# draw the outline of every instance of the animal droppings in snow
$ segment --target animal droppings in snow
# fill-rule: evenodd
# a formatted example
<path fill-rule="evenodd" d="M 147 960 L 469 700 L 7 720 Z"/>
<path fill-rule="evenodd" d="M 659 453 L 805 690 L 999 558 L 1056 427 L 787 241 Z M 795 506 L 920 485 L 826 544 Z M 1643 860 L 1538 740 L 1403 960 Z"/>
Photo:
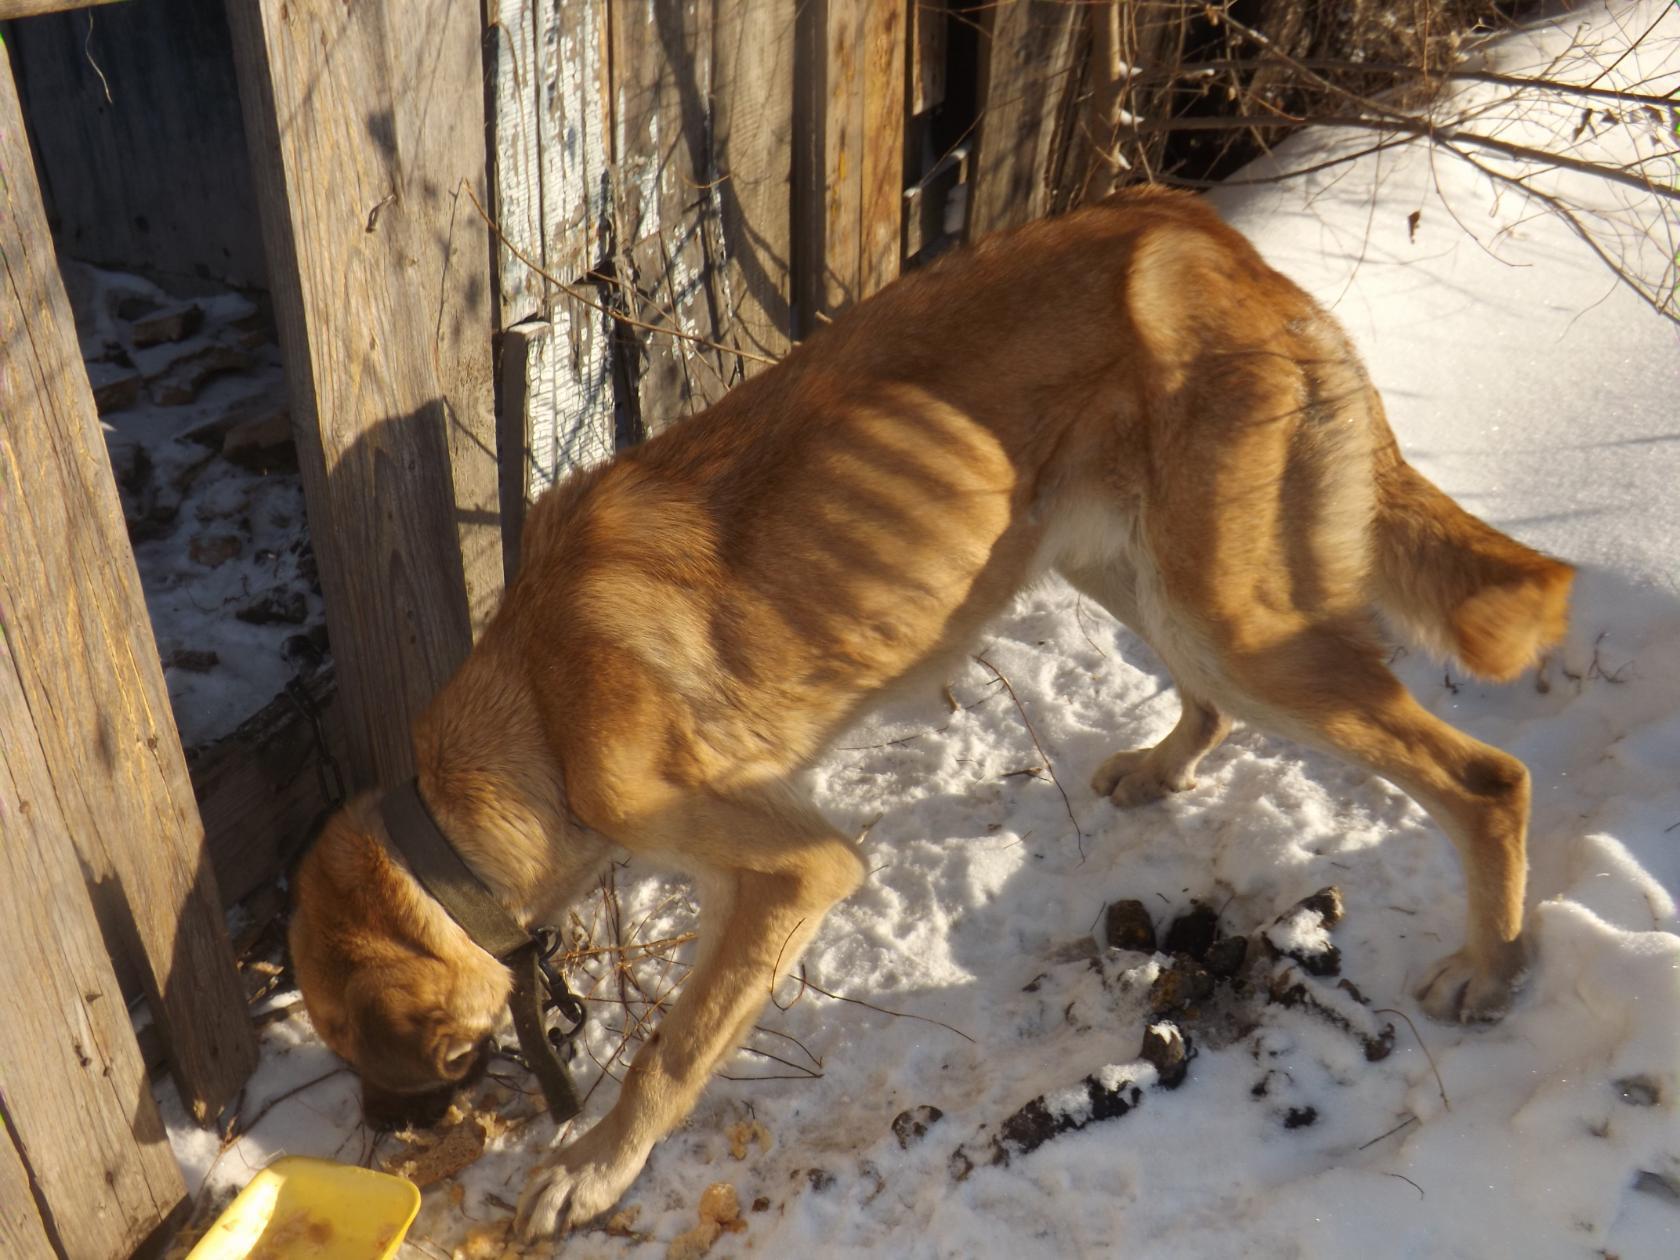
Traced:
<path fill-rule="evenodd" d="M 922 1105 L 901 1112 L 893 1119 L 891 1127 L 901 1149 L 907 1150 L 925 1136 L 930 1128 L 944 1118 L 944 1113 L 939 1107 Z"/>

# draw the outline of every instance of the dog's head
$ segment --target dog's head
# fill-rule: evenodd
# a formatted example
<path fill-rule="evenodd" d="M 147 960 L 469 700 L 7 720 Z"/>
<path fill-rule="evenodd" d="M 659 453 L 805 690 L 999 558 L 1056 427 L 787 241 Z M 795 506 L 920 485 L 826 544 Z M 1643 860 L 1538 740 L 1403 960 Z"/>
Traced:
<path fill-rule="evenodd" d="M 511 983 L 506 967 L 476 945 L 390 854 L 374 796 L 361 796 L 332 816 L 296 869 L 289 939 L 292 960 L 310 1020 L 325 1043 L 356 1069 L 363 1083 L 363 1108 L 369 1122 L 383 1127 L 436 1122 L 458 1087 L 483 1070 L 490 1035 L 505 1009 Z"/>

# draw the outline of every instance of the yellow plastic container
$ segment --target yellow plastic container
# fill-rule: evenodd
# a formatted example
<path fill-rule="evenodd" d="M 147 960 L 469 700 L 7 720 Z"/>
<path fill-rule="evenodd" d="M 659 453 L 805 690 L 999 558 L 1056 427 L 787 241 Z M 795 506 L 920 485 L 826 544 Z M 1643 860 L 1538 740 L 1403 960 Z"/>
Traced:
<path fill-rule="evenodd" d="M 186 1260 L 391 1260 L 418 1211 L 421 1197 L 414 1183 L 389 1174 L 330 1161 L 300 1157 L 282 1157 L 265 1168 L 238 1194 L 189 1254 Z"/>

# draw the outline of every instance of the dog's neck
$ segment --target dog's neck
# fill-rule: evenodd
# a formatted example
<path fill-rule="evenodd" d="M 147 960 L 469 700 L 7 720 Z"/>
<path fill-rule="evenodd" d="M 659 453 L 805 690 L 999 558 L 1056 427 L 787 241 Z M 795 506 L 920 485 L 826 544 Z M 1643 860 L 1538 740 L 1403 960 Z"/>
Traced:
<path fill-rule="evenodd" d="M 560 769 L 548 751 L 534 702 L 523 682 L 482 664 L 476 652 L 433 702 L 415 728 L 415 746 L 420 794 L 442 832 L 466 863 L 525 928 L 550 920 L 575 889 L 557 877 L 575 863 L 555 860 L 558 854 L 588 842 L 566 807 Z"/>

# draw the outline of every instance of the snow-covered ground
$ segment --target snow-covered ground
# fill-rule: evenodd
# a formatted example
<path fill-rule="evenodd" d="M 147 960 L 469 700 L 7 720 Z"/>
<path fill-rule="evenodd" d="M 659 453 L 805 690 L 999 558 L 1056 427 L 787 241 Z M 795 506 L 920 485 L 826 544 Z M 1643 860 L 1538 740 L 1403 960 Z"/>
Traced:
<path fill-rule="evenodd" d="M 292 676 L 313 671 L 326 651 L 324 612 L 308 538 L 302 489 L 291 444 L 287 400 L 274 332 L 249 297 L 203 282 L 190 297 L 138 276 L 67 260 L 63 270 L 109 450 L 180 736 L 188 750 L 216 742 L 273 700 Z"/>
<path fill-rule="evenodd" d="M 1407 453 L 1467 505 L 1514 534 L 1583 564 L 1569 640 L 1543 676 L 1496 688 L 1460 680 L 1413 653 L 1396 666 L 1425 704 L 1464 729 L 1523 758 L 1535 776 L 1529 921 L 1538 955 L 1528 988 L 1503 1024 L 1478 1031 L 1427 1022 L 1408 993 L 1462 932 L 1463 882 L 1447 843 L 1407 797 L 1346 765 L 1242 727 L 1205 763 L 1199 790 L 1129 813 L 1093 796 L 1085 778 L 1106 754 L 1163 736 L 1178 712 L 1166 675 L 1147 647 L 1057 583 L 1025 594 L 983 646 L 1033 722 L 1041 752 L 1006 690 L 978 663 L 951 682 L 959 707 L 897 708 L 847 736 L 810 776 L 820 802 L 862 835 L 870 880 L 828 919 L 807 956 L 809 980 L 858 1004 L 789 985 L 684 1127 L 656 1150 L 613 1222 L 569 1238 L 561 1255 L 659 1256 L 693 1225 L 703 1188 L 726 1181 L 739 1193 L 746 1229 L 721 1234 L 712 1255 L 1295 1257 L 1669 1257 L 1680 1253 L 1680 701 L 1680 337 L 1561 222 L 1455 157 L 1412 144 L 1285 182 L 1222 189 L 1218 203 L 1276 264 L 1337 309 L 1369 360 Z M 961 1167 L 1024 1104 L 1136 1059 L 1164 957 L 1097 948 L 1105 904 L 1134 897 L 1153 910 L 1157 927 L 1202 900 L 1230 933 L 1256 932 L 1331 883 L 1342 889 L 1341 970 L 1382 1014 L 1362 1008 L 1330 978 L 1300 981 L 1365 1034 L 1393 1024 L 1393 1052 L 1372 1062 L 1361 1037 L 1307 1005 L 1265 1001 L 1265 985 L 1201 1002 L 1181 1020 L 1199 1049 L 1180 1088 L 1147 1087 L 1135 1111 L 1060 1136 L 1002 1166 Z M 279 1152 L 365 1157 L 352 1082 L 340 1072 L 264 1111 L 265 1102 L 334 1068 L 297 1014 L 272 1026 L 244 1108 L 256 1125 L 230 1150 L 175 1119 L 171 1133 L 190 1173 L 232 1187 Z M 1497 53 L 1505 69 L 1660 94 L 1680 88 L 1680 14 L 1653 3 L 1575 8 Z M 406 1255 L 443 1256 L 468 1230 L 502 1221 L 555 1134 L 541 1116 L 496 1137 L 453 1187 L 432 1189 Z M 1582 119 L 1580 99 L 1522 127 L 1497 110 L 1479 122 L 1514 140 L 1625 160 L 1675 152 L 1672 112 Z M 1596 224 L 1650 287 L 1673 284 L 1675 206 L 1622 186 Z M 693 926 L 683 887 L 631 868 L 614 872 L 621 938 L 658 943 Z M 609 1063 L 646 1003 L 595 954 L 579 970 L 597 978 L 589 1054 Z M 1301 168 L 1372 137 L 1313 133 L 1273 157 L 1273 169 Z M 654 944 L 632 974 L 656 998 L 681 977 L 680 950 Z M 580 907 L 574 937 L 612 941 L 598 898 Z M 586 1105 L 585 1124 L 609 1106 L 616 1086 L 605 1080 Z M 504 1116 L 533 1110 L 492 1083 Z M 1607 195 L 1569 176 L 1577 205 Z M 1631 38 L 1655 24 L 1641 48 L 1607 70 Z M 1679 165 L 1644 168 L 1672 187 Z"/>

